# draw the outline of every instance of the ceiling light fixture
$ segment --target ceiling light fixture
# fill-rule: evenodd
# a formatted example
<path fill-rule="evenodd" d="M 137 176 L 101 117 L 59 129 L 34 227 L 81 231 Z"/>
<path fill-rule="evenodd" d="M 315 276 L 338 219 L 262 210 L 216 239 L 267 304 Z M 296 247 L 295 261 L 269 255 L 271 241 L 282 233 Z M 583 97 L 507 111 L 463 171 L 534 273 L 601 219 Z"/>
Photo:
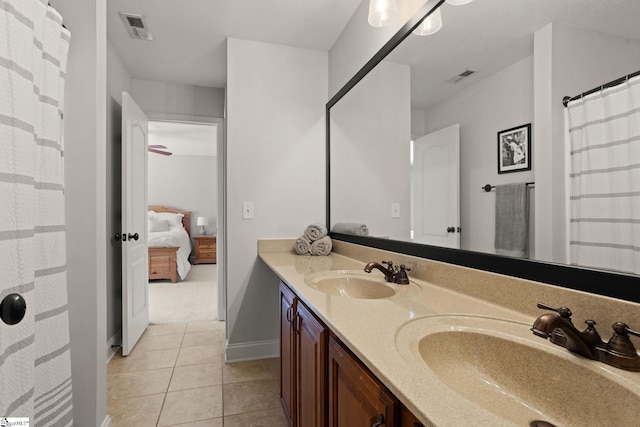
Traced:
<path fill-rule="evenodd" d="M 398 9 L 396 0 L 370 0 L 368 22 L 372 27 L 383 27 L 391 25 L 398 17 Z"/>
<path fill-rule="evenodd" d="M 473 1 L 474 0 L 446 0 L 446 2 L 450 4 L 455 6 L 464 5 L 469 3 Z"/>
<path fill-rule="evenodd" d="M 423 20 L 419 26 L 412 33 L 419 36 L 426 36 L 434 34 L 442 28 L 443 24 L 442 17 L 440 9 L 436 9 L 436 10 Z"/>

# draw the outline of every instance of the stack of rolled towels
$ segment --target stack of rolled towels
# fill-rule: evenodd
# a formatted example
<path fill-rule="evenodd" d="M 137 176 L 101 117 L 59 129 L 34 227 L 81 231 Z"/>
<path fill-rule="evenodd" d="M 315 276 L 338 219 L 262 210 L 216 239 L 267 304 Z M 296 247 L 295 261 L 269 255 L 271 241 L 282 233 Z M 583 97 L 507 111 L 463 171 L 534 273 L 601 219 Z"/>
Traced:
<path fill-rule="evenodd" d="M 305 230 L 303 236 L 297 239 L 295 245 L 295 250 L 298 255 L 307 255 L 324 256 L 329 255 L 332 249 L 332 243 L 331 239 L 327 234 L 327 228 L 322 224 L 316 223 L 308 226 Z"/>

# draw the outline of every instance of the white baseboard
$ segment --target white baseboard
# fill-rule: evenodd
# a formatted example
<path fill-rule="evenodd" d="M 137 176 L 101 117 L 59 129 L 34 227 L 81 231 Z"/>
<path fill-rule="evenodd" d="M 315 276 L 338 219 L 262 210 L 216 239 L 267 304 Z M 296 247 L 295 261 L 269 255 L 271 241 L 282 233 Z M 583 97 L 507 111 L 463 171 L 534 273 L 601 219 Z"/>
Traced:
<path fill-rule="evenodd" d="M 105 420 L 104 418 L 102 425 L 101 423 L 101 427 L 111 427 L 112 425 L 112 421 L 109 415 L 106 415 Z"/>
<path fill-rule="evenodd" d="M 121 343 L 121 337 L 122 335 L 121 330 L 115 334 L 108 340 L 106 349 L 107 353 L 107 359 L 106 357 L 107 364 L 119 350 Z M 116 345 L 118 347 L 112 347 Z"/>
<path fill-rule="evenodd" d="M 227 362 L 236 362 L 279 357 L 280 345 L 279 340 L 270 340 L 266 341 L 261 341 L 232 344 L 226 343 L 225 360 Z"/>

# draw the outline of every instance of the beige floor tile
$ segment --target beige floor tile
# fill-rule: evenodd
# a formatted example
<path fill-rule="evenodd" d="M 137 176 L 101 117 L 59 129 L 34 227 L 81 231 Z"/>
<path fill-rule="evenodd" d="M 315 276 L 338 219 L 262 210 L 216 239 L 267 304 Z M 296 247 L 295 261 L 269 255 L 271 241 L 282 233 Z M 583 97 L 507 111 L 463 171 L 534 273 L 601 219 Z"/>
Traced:
<path fill-rule="evenodd" d="M 283 411 L 280 407 L 276 409 L 247 413 L 224 417 L 224 427 L 289 427 Z"/>
<path fill-rule="evenodd" d="M 204 331 L 202 332 L 198 332 L 188 333 L 184 336 L 184 340 L 181 347 L 205 346 L 206 345 L 217 345 L 223 348 L 224 339 L 222 331 Z"/>
<path fill-rule="evenodd" d="M 218 321 L 198 321 L 196 322 L 190 322 L 187 327 L 187 333 L 195 332 L 212 331 L 224 331 L 224 322 Z"/>
<path fill-rule="evenodd" d="M 150 325 L 145 332 L 145 335 L 163 335 L 180 334 L 185 333 L 187 327 L 187 323 L 175 323 L 171 324 L 166 324 Z"/>
<path fill-rule="evenodd" d="M 222 352 L 220 352 L 220 346 L 212 345 L 210 346 L 202 346 L 182 348 L 180 350 L 177 361 L 177 366 L 192 365 L 207 363 L 217 363 L 222 361 Z"/>
<path fill-rule="evenodd" d="M 107 367 L 107 373 L 109 374 L 125 372 L 142 371 L 173 367 L 178 357 L 179 349 L 175 349 L 144 351 L 134 351 L 128 356 L 124 357 L 119 354 L 115 356 L 109 363 Z"/>
<path fill-rule="evenodd" d="M 169 391 L 184 390 L 184 389 L 197 388 L 222 384 L 222 363 L 205 364 L 182 366 L 177 366 L 174 371 L 169 387 Z"/>
<path fill-rule="evenodd" d="M 156 335 L 147 335 L 145 334 L 135 346 L 134 351 L 139 350 L 143 351 L 168 349 L 179 348 L 181 347 L 184 336 L 184 334 Z"/>
<path fill-rule="evenodd" d="M 215 386 L 171 392 L 167 393 L 165 401 L 160 417 L 159 426 L 168 426 L 190 422 L 222 417 L 222 386 Z"/>
<path fill-rule="evenodd" d="M 216 418 L 212 419 L 200 421 L 199 421 L 191 423 L 182 424 L 171 426 L 172 427 L 223 427 L 223 418 Z"/>
<path fill-rule="evenodd" d="M 131 426 L 142 427 L 155 427 L 157 423 L 161 410 L 165 396 L 165 394 L 154 395 L 121 399 L 108 399 L 107 413 L 111 416 L 112 421 L 111 427 L 127 427 Z"/>
<path fill-rule="evenodd" d="M 223 366 L 223 379 L 225 384 L 246 381 L 255 380 L 274 379 L 270 362 L 266 360 L 260 360 L 243 362 L 229 363 L 225 363 Z"/>
<path fill-rule="evenodd" d="M 274 358 L 270 359 L 265 359 L 269 361 L 272 374 L 275 379 L 279 380 L 280 376 L 280 358 Z"/>
<path fill-rule="evenodd" d="M 107 394 L 109 398 L 115 399 L 156 394 L 161 393 L 166 393 L 172 376 L 173 368 L 160 369 L 148 371 L 126 372 L 107 375 Z"/>
<path fill-rule="evenodd" d="M 224 403 L 224 413 L 225 417 L 252 411 L 258 411 L 270 409 L 275 409 L 280 407 L 279 394 L 279 390 L 275 381 L 272 379 L 266 380 L 248 381 L 223 385 Z"/>

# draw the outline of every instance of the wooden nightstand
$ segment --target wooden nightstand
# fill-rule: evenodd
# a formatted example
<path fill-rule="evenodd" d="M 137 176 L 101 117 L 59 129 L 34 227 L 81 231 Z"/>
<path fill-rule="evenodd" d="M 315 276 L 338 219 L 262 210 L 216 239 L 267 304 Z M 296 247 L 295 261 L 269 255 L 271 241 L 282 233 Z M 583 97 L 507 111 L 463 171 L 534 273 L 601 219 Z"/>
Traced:
<path fill-rule="evenodd" d="M 217 258 L 216 251 L 216 236 L 211 236 L 201 235 L 199 236 L 193 236 L 195 243 L 195 255 L 194 264 L 209 263 L 216 263 Z"/>

